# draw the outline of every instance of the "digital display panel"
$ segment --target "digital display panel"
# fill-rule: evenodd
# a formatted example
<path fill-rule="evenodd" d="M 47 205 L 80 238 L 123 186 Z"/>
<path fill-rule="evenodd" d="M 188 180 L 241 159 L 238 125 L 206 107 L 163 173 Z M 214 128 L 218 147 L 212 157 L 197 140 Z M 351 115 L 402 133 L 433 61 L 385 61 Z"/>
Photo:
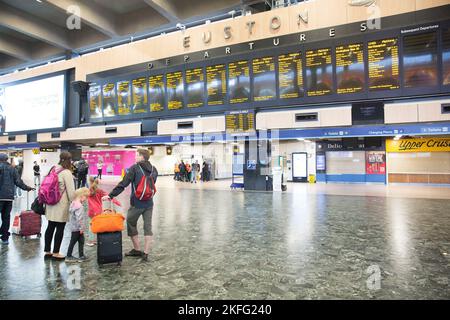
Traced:
<path fill-rule="evenodd" d="M 276 98 L 276 85 L 275 62 L 275 57 L 263 57 L 261 58 L 257 58 L 252 60 L 253 74 L 253 89 L 254 101 L 264 101 L 271 100 Z"/>
<path fill-rule="evenodd" d="M 229 75 L 228 84 L 230 100 L 230 104 L 250 102 L 250 86 L 249 63 L 246 59 L 241 61 L 238 61 L 229 63 L 228 67 Z"/>
<path fill-rule="evenodd" d="M 443 30 L 442 35 L 443 39 L 442 40 L 443 52 L 442 56 L 443 68 L 443 84 L 446 85 L 450 85 L 450 28 Z"/>
<path fill-rule="evenodd" d="M 101 96 L 101 86 L 99 85 L 94 85 L 89 87 L 89 99 L 90 119 L 92 119 L 101 118 L 103 115 L 102 111 Z"/>
<path fill-rule="evenodd" d="M 173 110 L 180 109 L 184 107 L 183 96 L 184 87 L 182 71 L 175 71 L 177 72 L 167 73 L 166 78 L 166 82 L 167 102 L 169 110 Z"/>
<path fill-rule="evenodd" d="M 117 96 L 118 114 L 121 115 L 129 115 L 131 112 L 131 100 L 130 85 L 130 81 L 126 80 L 128 81 L 121 81 L 117 82 Z"/>
<path fill-rule="evenodd" d="M 204 73 L 203 68 L 195 68 L 186 70 L 186 88 L 187 92 L 186 99 L 187 99 L 186 103 L 188 108 L 192 108 L 199 107 L 204 105 L 205 91 Z"/>
<path fill-rule="evenodd" d="M 333 70 L 332 61 L 331 48 L 322 48 L 324 49 L 310 50 L 306 51 L 306 60 L 305 64 L 306 72 L 307 94 L 309 96 L 321 96 L 328 95 L 333 93 Z"/>
<path fill-rule="evenodd" d="M 108 117 L 115 116 L 116 113 L 115 108 L 116 95 L 115 92 L 115 84 L 113 83 L 107 83 L 102 86 L 103 102 L 103 115 L 104 117 Z"/>
<path fill-rule="evenodd" d="M 230 111 L 225 114 L 226 126 L 226 132 L 229 134 L 249 134 L 255 132 L 255 115 L 254 111 L 246 110 L 240 110 L 238 111 Z"/>
<path fill-rule="evenodd" d="M 148 97 L 147 96 L 147 81 L 146 77 L 140 77 L 133 80 L 132 81 L 132 88 L 133 94 L 132 92 L 133 100 L 133 112 L 136 113 L 143 113 L 147 112 Z"/>
<path fill-rule="evenodd" d="M 304 96 L 303 80 L 303 76 L 302 57 L 300 51 L 295 53 L 283 54 L 278 57 L 279 89 L 279 94 L 281 99 L 298 98 Z"/>
<path fill-rule="evenodd" d="M 159 75 L 155 75 L 149 76 L 149 91 L 150 111 L 155 112 L 164 110 L 165 100 L 164 77 L 163 73 Z"/>
<path fill-rule="evenodd" d="M 336 65 L 337 87 L 337 94 L 345 94 L 358 93 L 364 91 L 365 79 L 364 54 L 363 49 L 363 43 L 355 44 L 336 46 Z"/>
<path fill-rule="evenodd" d="M 407 36 L 404 37 L 403 48 L 404 83 L 406 88 L 424 87 L 435 86 L 438 84 L 438 65 L 437 42 L 437 32 L 429 32 L 429 33 Z"/>
<path fill-rule="evenodd" d="M 386 39 L 373 41 L 368 42 L 369 81 L 369 91 L 390 90 L 394 90 L 400 88 L 399 79 L 399 62 L 398 41 L 395 37 L 390 39 Z"/>
<path fill-rule="evenodd" d="M 206 67 L 207 87 L 207 98 L 209 106 L 216 105 L 221 105 L 225 103 L 227 89 L 226 72 L 226 68 L 225 64 L 219 64 L 215 65 Z"/>
<path fill-rule="evenodd" d="M 292 164 L 293 170 L 293 177 L 294 181 L 305 181 L 307 178 L 308 173 L 307 170 L 307 153 L 294 153 L 292 154 L 292 158 L 293 166 Z"/>

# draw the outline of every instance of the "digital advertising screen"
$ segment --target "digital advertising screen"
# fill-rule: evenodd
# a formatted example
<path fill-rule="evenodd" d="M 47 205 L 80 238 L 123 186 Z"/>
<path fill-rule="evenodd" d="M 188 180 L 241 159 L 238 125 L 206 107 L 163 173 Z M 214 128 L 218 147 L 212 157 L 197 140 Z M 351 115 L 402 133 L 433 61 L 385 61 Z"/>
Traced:
<path fill-rule="evenodd" d="M 203 68 L 195 68 L 186 70 L 186 75 L 185 73 L 186 81 L 186 103 L 188 108 L 200 107 L 204 105 L 205 92 L 205 88 L 204 73 Z"/>
<path fill-rule="evenodd" d="M 302 57 L 300 52 L 294 52 L 296 53 L 283 54 L 278 57 L 279 90 L 279 94 L 281 99 L 299 98 L 304 96 L 303 80 L 303 76 Z"/>
<path fill-rule="evenodd" d="M 416 35 L 406 36 L 405 35 L 403 43 L 403 52 L 404 84 L 406 88 L 429 87 L 438 85 L 438 63 L 437 40 L 437 32 L 430 32 Z"/>
<path fill-rule="evenodd" d="M 324 49 L 310 50 L 306 51 L 306 58 L 305 67 L 306 73 L 307 95 L 311 97 L 328 95 L 333 93 L 333 68 L 332 61 L 331 48 L 322 48 Z"/>
<path fill-rule="evenodd" d="M 226 64 L 218 64 L 216 65 L 206 67 L 207 91 L 207 100 L 209 106 L 217 105 L 221 105 L 225 103 L 227 90 L 226 71 Z"/>
<path fill-rule="evenodd" d="M 442 35 L 443 39 L 442 40 L 443 52 L 442 56 L 443 68 L 443 84 L 446 85 L 450 85 L 450 28 L 449 28 L 442 30 Z"/>
<path fill-rule="evenodd" d="M 308 158 L 307 157 L 307 153 L 292 153 L 292 176 L 294 181 L 307 181 L 308 174 L 307 165 Z"/>
<path fill-rule="evenodd" d="M 103 116 L 106 117 L 116 116 L 115 107 L 116 98 L 115 89 L 115 84 L 113 83 L 107 83 L 102 86 L 103 102 Z"/>
<path fill-rule="evenodd" d="M 46 78 L 3 87 L 0 92 L 0 122 L 5 133 L 47 129 L 54 128 L 62 128 L 64 124 L 65 92 L 65 74 L 58 75 Z"/>
<path fill-rule="evenodd" d="M 146 77 L 138 77 L 140 78 L 133 79 L 132 82 L 132 86 L 133 108 L 133 113 L 143 113 L 147 112 L 148 97 L 147 96 L 147 81 Z"/>
<path fill-rule="evenodd" d="M 250 85 L 249 62 L 245 60 L 238 61 L 229 63 L 228 68 L 229 73 L 228 82 L 230 101 L 231 104 L 250 102 Z"/>
<path fill-rule="evenodd" d="M 183 75 L 182 71 L 175 71 L 177 72 L 167 73 L 166 76 L 166 82 L 167 102 L 169 110 L 173 110 L 180 109 L 184 107 L 183 95 L 184 88 L 183 79 Z"/>
<path fill-rule="evenodd" d="M 368 42 L 368 52 L 369 74 L 369 91 L 392 90 L 400 88 L 399 75 L 399 58 L 398 39 L 394 38 L 378 40 Z"/>
<path fill-rule="evenodd" d="M 253 73 L 253 89 L 254 101 L 264 101 L 271 100 L 276 98 L 276 83 L 275 62 L 275 58 L 271 56 L 272 57 L 265 57 L 253 59 L 252 63 Z"/>
<path fill-rule="evenodd" d="M 344 94 L 359 93 L 364 91 L 365 81 L 365 73 L 364 58 L 363 43 L 355 44 L 336 46 L 336 65 L 337 87 L 337 94 Z"/>
<path fill-rule="evenodd" d="M 103 115 L 102 111 L 101 94 L 101 86 L 99 85 L 94 85 L 89 87 L 89 103 L 90 115 L 90 119 L 97 119 L 102 117 Z"/>
<path fill-rule="evenodd" d="M 164 110 L 165 100 L 165 90 L 164 77 L 163 73 L 158 75 L 153 75 L 149 77 L 149 91 L 150 111 L 155 112 Z"/>
<path fill-rule="evenodd" d="M 130 85 L 130 81 L 126 80 L 128 81 L 121 81 L 117 82 L 117 96 L 118 114 L 121 115 L 129 115 L 131 112 L 131 100 Z"/>

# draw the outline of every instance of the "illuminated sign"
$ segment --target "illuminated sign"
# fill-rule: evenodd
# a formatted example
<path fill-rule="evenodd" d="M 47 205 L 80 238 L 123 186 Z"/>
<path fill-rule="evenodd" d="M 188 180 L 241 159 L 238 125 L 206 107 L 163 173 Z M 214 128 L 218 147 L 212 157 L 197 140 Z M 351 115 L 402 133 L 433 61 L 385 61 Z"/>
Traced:
<path fill-rule="evenodd" d="M 386 140 L 386 151 L 389 152 L 450 152 L 450 138 L 428 138 L 426 139 L 412 139 Z"/>

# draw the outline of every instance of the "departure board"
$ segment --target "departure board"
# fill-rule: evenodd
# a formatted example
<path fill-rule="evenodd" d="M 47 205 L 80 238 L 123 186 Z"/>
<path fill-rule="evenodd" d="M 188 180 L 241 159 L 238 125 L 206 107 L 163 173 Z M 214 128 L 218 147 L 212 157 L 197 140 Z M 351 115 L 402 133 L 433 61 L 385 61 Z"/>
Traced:
<path fill-rule="evenodd" d="M 230 100 L 230 104 L 250 102 L 250 84 L 249 63 L 246 59 L 241 61 L 238 61 L 229 63 L 228 68 L 229 74 L 228 81 L 228 85 Z"/>
<path fill-rule="evenodd" d="M 300 52 L 294 52 L 296 53 L 283 54 L 278 57 L 279 88 L 279 94 L 281 99 L 298 98 L 304 96 L 303 80 L 303 76 L 302 57 Z"/>
<path fill-rule="evenodd" d="M 254 101 L 264 101 L 271 100 L 276 98 L 276 85 L 275 62 L 275 57 L 263 57 L 261 58 L 257 58 L 252 60 L 253 76 L 253 91 Z"/>
<path fill-rule="evenodd" d="M 354 44 L 339 46 L 336 47 L 336 65 L 337 87 L 337 94 L 345 94 L 358 93 L 364 91 L 365 81 L 365 73 L 364 58 L 363 43 Z"/>
<path fill-rule="evenodd" d="M 234 134 L 238 135 L 243 134 L 250 134 L 255 132 L 255 115 L 254 111 L 246 110 L 241 110 L 237 111 L 232 111 L 225 113 L 226 125 L 226 134 Z"/>
<path fill-rule="evenodd" d="M 100 118 L 104 115 L 102 114 L 101 93 L 101 86 L 97 85 L 89 87 L 89 101 L 90 115 L 90 119 Z"/>
<path fill-rule="evenodd" d="M 115 111 L 115 102 L 116 98 L 115 91 L 115 84 L 113 83 L 108 83 L 103 85 L 102 89 L 103 99 L 103 115 L 104 117 L 108 117 L 115 116 L 116 112 Z"/>
<path fill-rule="evenodd" d="M 168 109 L 173 110 L 180 109 L 184 107 L 183 95 L 184 88 L 182 71 L 176 71 L 178 72 L 166 73 L 166 83 L 167 101 Z"/>
<path fill-rule="evenodd" d="M 146 77 L 142 77 L 132 80 L 133 100 L 133 112 L 136 113 L 143 113 L 147 112 L 147 106 L 148 102 L 147 93 L 147 81 Z"/>
<path fill-rule="evenodd" d="M 221 105 L 225 103 L 226 95 L 227 91 L 226 72 L 226 68 L 225 64 L 219 64 L 215 65 L 206 67 L 207 91 L 207 98 L 209 106 L 216 105 Z"/>
<path fill-rule="evenodd" d="M 185 73 L 186 81 L 186 104 L 188 108 L 200 107 L 204 105 L 205 91 L 204 72 L 203 68 L 195 68 L 186 70 L 186 75 Z"/>
<path fill-rule="evenodd" d="M 121 81 L 117 82 L 117 94 L 118 114 L 121 115 L 129 115 L 131 112 L 131 102 L 130 85 L 130 81 L 126 80 L 128 81 Z"/>
<path fill-rule="evenodd" d="M 437 32 L 428 32 L 404 37 L 403 44 L 403 50 L 404 86 L 407 88 L 411 88 L 437 86 L 438 82 L 438 63 L 437 40 Z"/>
<path fill-rule="evenodd" d="M 399 79 L 399 62 L 398 39 L 394 38 L 378 40 L 368 42 L 369 81 L 369 91 L 390 90 L 394 90 L 400 88 Z"/>
<path fill-rule="evenodd" d="M 149 93 L 150 111 L 155 112 L 164 110 L 165 100 L 164 77 L 163 73 L 159 75 L 155 75 L 149 76 Z"/>
<path fill-rule="evenodd" d="M 306 59 L 305 66 L 306 72 L 307 94 L 309 96 L 321 96 L 328 95 L 333 93 L 333 68 L 332 63 L 331 48 L 323 48 L 325 49 L 310 50 L 306 51 Z"/>
<path fill-rule="evenodd" d="M 443 84 L 446 85 L 450 85 L 450 28 L 449 28 L 442 30 L 442 49 L 443 53 L 442 53 L 443 75 Z"/>

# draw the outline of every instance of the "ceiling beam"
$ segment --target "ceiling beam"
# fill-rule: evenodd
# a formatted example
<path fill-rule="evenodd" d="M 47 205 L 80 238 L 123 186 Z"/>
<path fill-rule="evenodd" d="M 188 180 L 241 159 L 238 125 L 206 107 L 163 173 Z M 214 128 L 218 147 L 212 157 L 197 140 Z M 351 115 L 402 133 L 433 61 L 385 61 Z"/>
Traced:
<path fill-rule="evenodd" d="M 1 52 L 15 58 L 26 61 L 32 61 L 32 56 L 29 50 L 29 46 L 26 42 L 4 34 L 0 34 L 0 52 Z"/>
<path fill-rule="evenodd" d="M 64 29 L 53 24 L 11 7 L 0 3 L 0 25 L 4 26 L 31 37 L 61 48 L 67 49 L 71 49 L 66 32 Z"/>
<path fill-rule="evenodd" d="M 117 36 L 120 33 L 116 30 L 115 21 L 116 19 L 114 14 L 108 11 L 104 8 L 97 5 L 92 1 L 88 2 L 90 3 L 72 0 L 46 0 L 46 4 L 47 3 L 64 12 L 68 14 L 67 11 L 69 7 L 74 6 L 78 7 L 80 11 L 80 18 L 83 22 L 102 33 L 112 38 Z"/>
<path fill-rule="evenodd" d="M 177 11 L 175 6 L 167 0 L 144 0 L 145 4 L 146 3 L 150 6 L 161 15 L 171 22 L 172 23 L 177 22 L 179 21 L 179 17 L 177 15 Z"/>

